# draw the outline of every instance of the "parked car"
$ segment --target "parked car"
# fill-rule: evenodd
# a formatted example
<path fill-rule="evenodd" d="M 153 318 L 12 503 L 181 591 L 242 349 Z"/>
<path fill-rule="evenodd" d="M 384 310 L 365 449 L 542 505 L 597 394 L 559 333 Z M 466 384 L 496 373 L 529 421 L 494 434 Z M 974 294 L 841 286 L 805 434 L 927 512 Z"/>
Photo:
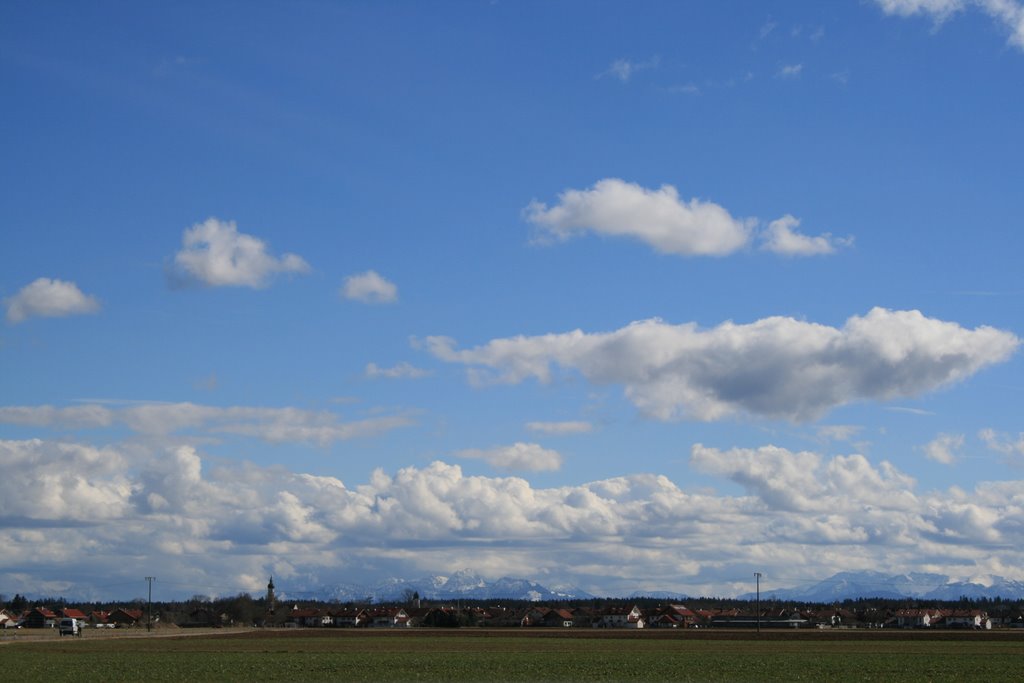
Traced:
<path fill-rule="evenodd" d="M 77 620 L 73 618 L 62 618 L 59 623 L 59 632 L 60 636 L 69 635 L 78 636 L 82 634 Z"/>

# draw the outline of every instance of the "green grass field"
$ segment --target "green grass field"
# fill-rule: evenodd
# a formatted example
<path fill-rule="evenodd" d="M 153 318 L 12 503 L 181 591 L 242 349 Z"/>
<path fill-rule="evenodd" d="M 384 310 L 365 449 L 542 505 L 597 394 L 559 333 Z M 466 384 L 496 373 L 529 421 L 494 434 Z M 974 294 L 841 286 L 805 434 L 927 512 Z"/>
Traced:
<path fill-rule="evenodd" d="M 708 638 L 689 633 L 657 634 L 580 634 L 492 631 L 381 633 L 336 630 L 276 632 L 170 637 L 48 639 L 36 642 L 8 642 L 0 647 L 3 670 L 20 681 L 134 680 L 139 681 L 646 681 L 911 681 L 1018 680 L 1024 657 L 1024 633 L 1007 638 L 975 637 L 941 638 L 888 636 L 870 638 L 853 633 L 826 639 L 797 635 L 737 633 Z"/>

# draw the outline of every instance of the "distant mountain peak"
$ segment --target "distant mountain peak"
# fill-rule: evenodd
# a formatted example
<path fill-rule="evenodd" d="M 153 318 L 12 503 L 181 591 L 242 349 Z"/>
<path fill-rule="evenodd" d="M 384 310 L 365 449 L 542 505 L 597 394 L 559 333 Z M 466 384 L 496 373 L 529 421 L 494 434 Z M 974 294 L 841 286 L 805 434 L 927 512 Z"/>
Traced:
<path fill-rule="evenodd" d="M 830 603 L 851 599 L 870 598 L 898 599 L 913 598 L 928 600 L 953 601 L 965 596 L 969 598 L 985 598 L 1024 599 L 1024 582 L 988 575 L 974 577 L 967 581 L 951 581 L 947 575 L 923 572 L 891 574 L 873 570 L 839 572 L 826 579 L 791 588 L 765 588 L 766 579 L 762 579 L 761 599 L 799 602 Z M 342 584 L 319 591 L 320 599 L 346 602 L 353 601 L 396 602 L 406 600 L 414 593 L 427 600 L 444 601 L 467 600 L 521 600 L 539 602 L 593 599 L 593 595 L 580 589 L 561 585 L 550 587 L 529 579 L 506 576 L 490 581 L 469 569 L 460 569 L 447 576 L 436 575 L 415 579 L 388 578 L 371 585 Z M 639 590 L 619 597 L 630 598 L 646 598 L 682 602 L 690 598 L 686 594 L 670 591 Z M 755 592 L 738 595 L 739 599 L 753 600 Z"/>
<path fill-rule="evenodd" d="M 502 577 L 492 582 L 486 580 L 471 569 L 461 569 L 448 576 L 433 576 L 411 580 L 390 578 L 369 586 L 345 584 L 321 590 L 324 599 L 342 601 L 357 601 L 369 598 L 376 602 L 393 602 L 405 599 L 414 591 L 422 598 L 430 600 L 456 600 L 461 599 L 484 600 L 496 599 L 540 601 L 551 601 L 593 598 L 590 594 L 578 589 L 550 589 L 536 582 L 522 578 Z"/>
<path fill-rule="evenodd" d="M 993 576 L 988 584 L 973 582 L 951 581 L 947 575 L 923 572 L 891 574 L 871 570 L 839 572 L 828 578 L 804 587 L 761 590 L 761 598 L 793 601 L 826 603 L 850 599 L 873 598 L 885 598 L 890 599 L 913 598 L 940 600 L 957 600 L 961 598 L 1002 597 L 1008 599 L 1024 599 L 1024 583 Z M 737 596 L 741 599 L 754 599 L 754 592 Z"/>

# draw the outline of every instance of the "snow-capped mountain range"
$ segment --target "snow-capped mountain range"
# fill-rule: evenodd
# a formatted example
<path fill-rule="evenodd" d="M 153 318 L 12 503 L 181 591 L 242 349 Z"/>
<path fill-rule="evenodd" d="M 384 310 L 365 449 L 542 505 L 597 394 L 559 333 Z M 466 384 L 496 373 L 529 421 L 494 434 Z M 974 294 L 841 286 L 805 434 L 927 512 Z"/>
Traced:
<path fill-rule="evenodd" d="M 760 597 L 764 600 L 828 603 L 857 598 L 919 599 L 940 601 L 957 600 L 962 596 L 980 598 L 1024 599 L 1024 582 L 993 576 L 982 582 L 951 581 L 947 575 L 928 573 L 891 574 L 871 571 L 841 572 L 826 579 L 791 588 L 765 588 L 771 577 L 764 577 Z M 327 601 L 356 601 L 391 602 L 408 600 L 415 592 L 425 600 L 453 601 L 462 599 L 481 600 L 525 600 L 539 602 L 593 599 L 594 595 L 576 587 L 548 587 L 529 579 L 505 577 L 490 582 L 471 570 L 464 569 L 447 576 L 430 576 L 417 579 L 391 578 L 372 585 L 342 584 L 324 588 L 316 592 L 316 598 Z M 637 591 L 620 597 L 634 598 L 651 597 L 684 602 L 689 596 L 675 591 Z M 752 591 L 736 598 L 753 600 L 757 594 Z"/>
<path fill-rule="evenodd" d="M 1024 599 L 1024 582 L 992 576 L 986 578 L 985 583 L 977 582 L 951 581 L 947 575 L 926 573 L 892 574 L 870 571 L 856 572 L 840 572 L 829 578 L 794 588 L 783 588 L 761 589 L 761 599 L 826 603 L 859 598 L 883 598 L 896 599 L 911 598 L 942 601 L 959 600 L 962 596 L 970 598 L 985 598 Z M 738 599 L 755 599 L 756 592 L 741 594 Z"/>
<path fill-rule="evenodd" d="M 392 578 L 373 585 L 342 584 L 327 588 L 321 592 L 320 599 L 345 602 L 371 599 L 375 602 L 403 601 L 416 592 L 422 599 L 447 601 L 460 599 L 487 600 L 503 599 L 508 600 L 551 601 L 588 599 L 594 596 L 577 588 L 548 588 L 536 582 L 525 579 L 505 577 L 492 581 L 487 581 L 471 570 L 462 569 L 449 576 L 431 576 L 412 580 Z"/>

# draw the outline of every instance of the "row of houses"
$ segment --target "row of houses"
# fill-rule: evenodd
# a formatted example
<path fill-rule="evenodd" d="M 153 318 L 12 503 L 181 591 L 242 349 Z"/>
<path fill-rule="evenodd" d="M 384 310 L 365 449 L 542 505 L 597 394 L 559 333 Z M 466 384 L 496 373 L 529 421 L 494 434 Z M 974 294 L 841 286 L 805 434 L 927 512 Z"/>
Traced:
<path fill-rule="evenodd" d="M 643 628 L 647 625 L 647 617 L 638 607 L 614 608 L 603 610 L 590 610 L 583 608 L 552 608 L 541 606 L 517 610 L 500 607 L 479 607 L 459 608 L 444 606 L 409 608 L 397 607 L 347 607 L 335 609 L 305 608 L 296 607 L 283 615 L 283 625 L 294 627 L 336 627 L 401 628 L 423 626 L 471 625 L 484 626 L 550 626 L 567 627 L 590 626 L 596 627 Z"/>
<path fill-rule="evenodd" d="M 683 605 L 669 604 L 647 609 L 635 605 L 627 607 L 617 606 L 600 609 L 567 606 L 559 607 L 538 606 L 517 610 L 475 607 L 460 610 L 450 607 L 412 608 L 394 607 L 324 609 L 296 607 L 284 616 L 284 625 L 295 627 L 355 627 L 386 628 L 464 624 L 484 626 L 627 628 L 631 629 L 654 628 L 838 628 L 847 627 L 992 629 L 993 622 L 983 610 L 904 609 L 875 614 L 868 619 L 849 610 L 834 607 L 815 611 L 790 609 L 763 611 L 760 615 L 735 609 L 690 609 Z"/>
<path fill-rule="evenodd" d="M 311 628 L 405 628 L 423 626 L 448 626 L 594 628 L 795 628 L 912 628 L 991 629 L 995 622 L 984 611 L 976 609 L 904 609 L 858 613 L 842 608 L 825 608 L 817 610 L 767 609 L 758 614 L 740 609 L 691 609 L 679 603 L 647 608 L 636 605 L 593 608 L 582 606 L 531 606 L 526 608 L 480 607 L 457 608 L 450 606 L 416 607 L 387 606 L 322 608 L 295 606 L 290 610 L 267 616 L 260 625 Z M 74 608 L 52 609 L 36 607 L 17 614 L 0 609 L 0 627 L 53 628 L 63 618 L 75 618 L 80 624 L 98 627 L 129 627 L 145 623 L 143 609 L 121 609 L 86 613 Z M 232 623 L 228 615 L 201 608 L 192 612 L 180 626 L 224 626 Z M 996 626 L 1024 627 L 1024 620 L 1018 618 L 1007 623 L 996 622 Z"/>
<path fill-rule="evenodd" d="M 74 618 L 81 624 L 96 627 L 127 627 L 134 626 L 143 620 L 143 611 L 134 609 L 118 609 L 111 611 L 93 611 L 87 614 L 80 610 L 73 608 L 64 608 L 53 610 L 46 607 L 35 607 L 20 613 L 14 613 L 5 609 L 0 611 L 0 628 L 55 628 L 62 618 Z"/>
<path fill-rule="evenodd" d="M 983 610 L 904 609 L 896 612 L 894 616 L 896 626 L 904 628 L 939 628 L 982 629 L 987 630 L 992 628 L 993 622 Z"/>

